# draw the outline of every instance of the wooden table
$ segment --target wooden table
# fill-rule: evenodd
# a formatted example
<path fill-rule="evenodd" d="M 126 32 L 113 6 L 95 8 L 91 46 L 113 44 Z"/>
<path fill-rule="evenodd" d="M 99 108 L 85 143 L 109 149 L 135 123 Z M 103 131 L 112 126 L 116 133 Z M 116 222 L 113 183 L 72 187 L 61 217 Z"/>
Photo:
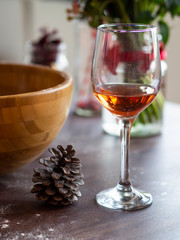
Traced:
<path fill-rule="evenodd" d="M 82 162 L 85 185 L 80 188 L 83 196 L 77 202 L 70 206 L 60 208 L 47 206 L 36 200 L 35 196 L 30 192 L 32 185 L 31 180 L 34 166 L 39 166 L 38 160 L 11 174 L 0 178 L 0 240 L 40 239 L 47 240 L 114 240 L 118 239 L 125 240 L 180 240 L 180 105 L 171 103 L 167 103 L 165 108 L 163 133 L 159 136 L 142 139 L 131 139 L 131 145 L 130 164 L 132 180 L 134 186 L 152 193 L 154 202 L 152 206 L 143 210 L 129 212 L 108 210 L 97 205 L 95 201 L 95 197 L 96 193 L 103 189 L 115 186 L 119 179 L 119 168 L 120 144 L 118 138 L 103 133 L 100 118 L 83 118 L 70 114 L 62 130 L 57 138 L 51 146 L 72 144 L 76 150 L 76 156 L 80 158 Z M 47 151 L 41 157 L 50 155 Z"/>

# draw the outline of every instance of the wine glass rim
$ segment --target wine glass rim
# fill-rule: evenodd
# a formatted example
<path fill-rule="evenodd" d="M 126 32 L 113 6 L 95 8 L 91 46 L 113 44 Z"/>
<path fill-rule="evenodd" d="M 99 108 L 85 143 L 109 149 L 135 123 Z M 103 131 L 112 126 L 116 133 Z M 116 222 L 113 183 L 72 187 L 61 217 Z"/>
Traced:
<path fill-rule="evenodd" d="M 147 32 L 158 29 L 157 28 L 157 26 L 153 25 L 142 24 L 138 23 L 108 23 L 106 24 L 102 24 L 97 27 L 97 29 L 103 32 L 117 32 L 121 33 L 136 32 Z M 128 27 L 135 27 L 132 29 L 128 29 Z M 118 27 L 122 27 L 121 29 Z"/>

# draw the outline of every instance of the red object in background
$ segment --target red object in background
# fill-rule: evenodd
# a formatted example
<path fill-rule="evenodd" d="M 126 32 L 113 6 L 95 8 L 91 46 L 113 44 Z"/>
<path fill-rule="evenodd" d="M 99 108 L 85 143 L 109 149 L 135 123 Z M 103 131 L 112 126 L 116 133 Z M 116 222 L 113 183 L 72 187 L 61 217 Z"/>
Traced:
<path fill-rule="evenodd" d="M 167 53 L 165 49 L 164 48 L 164 44 L 161 40 L 160 45 L 160 56 L 161 60 L 165 60 L 167 57 Z"/>
<path fill-rule="evenodd" d="M 100 112 L 101 110 L 101 108 L 99 104 L 97 104 L 97 101 L 93 99 L 89 99 L 89 100 L 80 101 L 77 103 L 77 107 L 81 109 L 92 111 L 95 111 Z"/>
<path fill-rule="evenodd" d="M 111 73 L 115 75 L 116 75 L 116 69 L 121 59 L 120 58 L 120 45 L 115 45 L 111 48 L 107 48 L 109 49 L 105 50 L 104 55 L 104 63 L 108 68 Z"/>
<path fill-rule="evenodd" d="M 110 48 L 105 48 L 104 55 L 104 63 L 112 74 L 116 75 L 116 69 L 119 63 L 122 62 L 128 63 L 139 62 L 140 66 L 139 67 L 140 70 L 146 72 L 149 68 L 150 64 L 154 58 L 153 53 L 146 53 L 142 51 L 135 51 L 121 52 L 121 46 L 118 44 Z M 161 60 L 162 60 L 166 59 L 167 55 L 167 53 L 165 49 L 164 50 L 164 45 L 162 41 L 158 44 L 160 44 L 160 56 Z"/>
<path fill-rule="evenodd" d="M 80 5 L 78 1 L 76 0 L 74 2 L 73 0 L 72 6 L 72 10 L 74 14 L 78 14 L 80 9 Z"/>
<path fill-rule="evenodd" d="M 122 52 L 121 55 L 121 61 L 124 62 L 128 63 L 129 62 L 138 62 L 142 60 L 144 56 L 144 52 L 140 51 L 130 51 L 126 52 Z"/>
<path fill-rule="evenodd" d="M 62 42 L 62 40 L 57 36 L 58 32 L 56 29 L 50 31 L 45 27 L 43 27 L 39 29 L 41 34 L 40 36 L 37 40 L 32 42 L 31 61 L 31 63 L 44 65 L 49 66 L 51 66 L 52 63 L 56 62 L 58 54 L 59 54 L 60 45 Z"/>
<path fill-rule="evenodd" d="M 120 62 L 129 63 L 135 63 L 135 62 L 139 63 L 139 69 L 142 71 L 146 71 L 148 70 L 153 58 L 153 54 L 151 53 L 146 53 L 142 51 L 135 51 L 121 52 L 121 48 L 120 45 L 114 45 L 113 47 L 106 50 L 104 54 L 104 62 L 107 67 L 112 74 L 116 75 L 116 69 L 118 65 Z"/>
<path fill-rule="evenodd" d="M 144 72 L 146 72 L 149 68 L 151 63 L 154 58 L 153 53 L 144 53 L 143 51 L 143 53 L 142 60 L 143 58 L 141 65 L 140 66 L 140 70 Z"/>

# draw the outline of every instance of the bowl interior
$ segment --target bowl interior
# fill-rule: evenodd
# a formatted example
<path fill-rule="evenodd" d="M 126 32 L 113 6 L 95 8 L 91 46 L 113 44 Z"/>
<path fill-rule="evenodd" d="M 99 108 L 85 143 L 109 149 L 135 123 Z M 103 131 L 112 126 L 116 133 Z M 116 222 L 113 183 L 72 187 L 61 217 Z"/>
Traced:
<path fill-rule="evenodd" d="M 54 71 L 53 74 L 50 69 L 44 67 L 36 66 L 12 64 L 0 64 L 0 96 L 4 96 L 11 95 L 28 93 L 45 90 L 51 88 L 53 88 L 66 81 L 66 75 L 61 76 L 60 77 L 58 72 Z"/>

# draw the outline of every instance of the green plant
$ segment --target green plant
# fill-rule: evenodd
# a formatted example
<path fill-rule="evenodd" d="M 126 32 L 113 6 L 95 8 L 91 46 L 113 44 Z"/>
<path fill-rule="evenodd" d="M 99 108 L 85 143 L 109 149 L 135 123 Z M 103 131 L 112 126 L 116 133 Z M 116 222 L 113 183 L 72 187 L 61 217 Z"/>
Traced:
<path fill-rule="evenodd" d="M 161 60 L 165 59 L 167 54 L 163 46 L 168 42 L 170 34 L 170 28 L 167 21 L 165 17 L 169 14 L 173 18 L 176 16 L 180 16 L 180 0 L 78 0 L 74 0 L 72 3 L 72 8 L 67 10 L 69 20 L 77 19 L 82 20 L 86 20 L 91 28 L 97 28 L 98 25 L 105 23 L 133 23 L 154 24 L 158 25 L 160 35 L 162 36 L 162 40 L 160 42 L 160 50 Z M 161 91 L 160 91 L 154 102 L 143 111 L 139 115 L 133 125 L 134 126 L 140 124 L 144 125 L 150 123 L 161 121 L 163 113 L 164 97 Z"/>
<path fill-rule="evenodd" d="M 116 22 L 122 22 L 127 23 L 129 22 L 150 24 L 156 21 L 159 26 L 160 33 L 162 36 L 162 38 L 165 45 L 168 41 L 170 33 L 170 28 L 165 18 L 166 15 L 170 14 L 173 19 L 176 16 L 180 16 L 180 0 L 78 0 L 73 1 L 72 9 L 67 9 L 68 15 L 68 19 L 78 18 L 79 19 L 87 19 L 90 26 L 94 28 L 101 24 L 105 22 L 109 23 Z"/>

